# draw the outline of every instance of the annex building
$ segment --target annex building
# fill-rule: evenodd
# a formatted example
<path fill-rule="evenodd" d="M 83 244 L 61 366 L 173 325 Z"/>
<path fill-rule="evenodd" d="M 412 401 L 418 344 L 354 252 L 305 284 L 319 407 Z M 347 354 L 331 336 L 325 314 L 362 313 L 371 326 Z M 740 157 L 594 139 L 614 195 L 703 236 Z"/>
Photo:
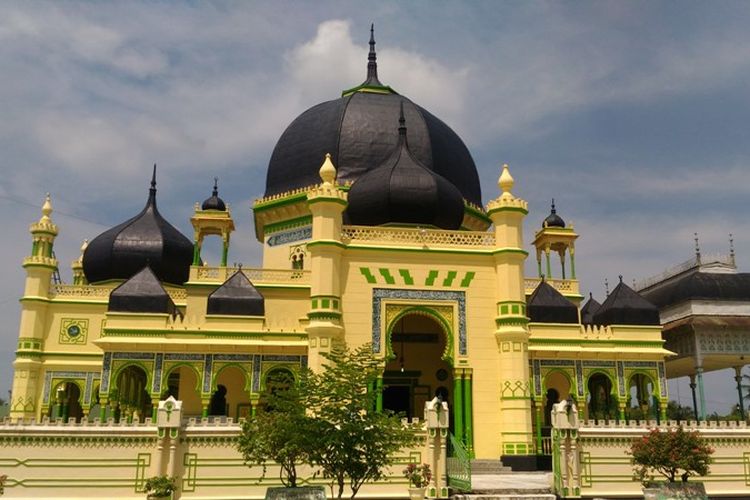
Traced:
<path fill-rule="evenodd" d="M 584 305 L 576 274 L 575 245 L 578 234 L 557 212 L 530 214 L 507 165 L 498 170 L 498 186 L 482 196 L 475 164 L 462 139 L 439 118 L 379 80 L 372 36 L 365 82 L 303 112 L 281 134 L 268 164 L 265 195 L 252 206 L 256 238 L 263 247 L 262 268 L 230 267 L 231 238 L 253 238 L 251 234 L 233 235 L 235 214 L 219 196 L 218 188 L 189 215 L 194 231 L 188 238 L 163 218 L 157 207 L 156 169 L 143 201 L 133 200 L 134 217 L 90 239 L 72 266 L 73 284 L 62 284 L 52 279 L 60 265 L 52 252 L 58 229 L 48 196 L 40 219 L 31 225 L 30 255 L 22 261 L 26 274 L 11 403 L 11 419 L 147 422 L 155 419 L 158 402 L 172 396 L 182 402 L 183 417 L 228 422 L 262 410 L 266 388 L 303 367 L 319 369 L 323 354 L 339 341 L 354 346 L 369 342 L 383 366 L 378 407 L 420 418 L 425 402 L 439 394 L 449 404 L 451 434 L 477 459 L 500 459 L 517 470 L 537 469 L 552 452 L 550 412 L 553 404 L 570 397 L 577 402 L 581 420 L 666 419 L 667 387 L 666 357 L 675 354 L 665 348 L 658 309 L 621 281 L 600 305 L 591 297 Z M 203 484 L 187 450 L 183 460 L 179 444 L 169 462 L 184 468 L 185 496 Z M 208 264 L 201 253 L 205 238 L 220 238 L 223 250 L 220 262 Z M 135 489 L 156 461 L 136 463 Z M 530 236 L 522 233 L 525 218 L 531 217 L 538 230 Z M 535 259 L 538 273 L 524 276 L 524 261 Z"/>

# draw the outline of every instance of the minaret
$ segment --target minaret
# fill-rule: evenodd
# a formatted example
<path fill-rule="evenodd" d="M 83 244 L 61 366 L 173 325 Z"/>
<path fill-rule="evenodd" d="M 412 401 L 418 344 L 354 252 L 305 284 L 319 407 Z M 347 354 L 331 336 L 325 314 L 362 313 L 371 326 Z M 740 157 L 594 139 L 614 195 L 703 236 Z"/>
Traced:
<path fill-rule="evenodd" d="M 54 241 L 58 233 L 58 229 L 51 219 L 52 207 L 49 192 L 42 207 L 42 216 L 39 221 L 31 225 L 29 230 L 32 235 L 32 245 L 31 254 L 23 260 L 23 266 L 26 272 L 24 295 L 21 299 L 22 308 L 19 331 L 19 341 L 14 364 L 14 376 L 11 401 L 10 417 L 14 419 L 36 417 L 36 398 L 40 390 L 40 354 L 42 349 L 48 304 L 47 300 L 53 275 L 57 271 L 58 261 L 54 258 L 53 247 Z"/>
<path fill-rule="evenodd" d="M 497 345 L 499 379 L 495 388 L 500 400 L 500 414 L 498 428 L 501 438 L 501 455 L 504 463 L 520 467 L 533 458 L 532 416 L 530 399 L 528 341 L 529 337 L 523 272 L 524 262 L 528 254 L 523 248 L 523 221 L 528 212 L 527 202 L 514 196 L 511 191 L 515 183 L 506 164 L 503 169 L 498 182 L 502 195 L 488 203 L 487 213 L 493 223 L 495 232 L 496 306 L 496 327 L 494 333 Z"/>
<path fill-rule="evenodd" d="M 200 266 L 202 262 L 201 254 L 202 244 L 205 236 L 216 235 L 222 238 L 222 253 L 220 266 L 226 268 L 231 234 L 235 228 L 229 207 L 224 202 L 218 195 L 218 178 L 214 178 L 213 194 L 201 204 L 196 203 L 194 213 L 190 220 L 194 230 L 194 253 L 193 266 Z"/>
<path fill-rule="evenodd" d="M 329 351 L 333 342 L 343 341 L 340 271 L 340 264 L 344 246 L 341 241 L 342 223 L 342 214 L 347 205 L 347 193 L 338 189 L 336 181 L 336 170 L 331 160 L 331 155 L 327 154 L 319 172 L 322 183 L 308 192 L 308 205 L 312 215 L 312 239 L 307 245 L 310 256 L 311 286 L 311 307 L 308 313 L 309 324 L 307 328 L 309 343 L 308 356 L 308 366 L 316 372 L 324 361 L 320 354 Z"/>
<path fill-rule="evenodd" d="M 82 244 L 81 249 L 81 253 L 79 257 L 72 262 L 71 266 L 73 278 L 73 285 L 84 285 L 88 284 L 85 274 L 83 270 L 83 258 L 85 251 L 88 246 L 88 241 L 89 240 L 85 239 Z"/>

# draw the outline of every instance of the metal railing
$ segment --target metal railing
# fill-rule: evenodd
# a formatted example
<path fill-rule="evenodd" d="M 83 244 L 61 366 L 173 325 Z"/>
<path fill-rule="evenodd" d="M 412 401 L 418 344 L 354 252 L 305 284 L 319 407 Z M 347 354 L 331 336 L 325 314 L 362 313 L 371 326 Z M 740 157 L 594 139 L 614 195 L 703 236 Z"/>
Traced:
<path fill-rule="evenodd" d="M 471 491 L 471 457 L 469 452 L 463 443 L 457 439 L 452 433 L 449 433 L 449 453 L 447 459 L 447 482 L 449 487 L 464 491 Z"/>

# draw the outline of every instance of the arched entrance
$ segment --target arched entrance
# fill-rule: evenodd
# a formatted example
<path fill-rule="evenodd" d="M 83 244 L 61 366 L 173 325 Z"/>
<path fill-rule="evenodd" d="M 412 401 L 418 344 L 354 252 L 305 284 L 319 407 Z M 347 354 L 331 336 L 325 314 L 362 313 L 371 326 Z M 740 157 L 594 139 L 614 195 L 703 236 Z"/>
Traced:
<path fill-rule="evenodd" d="M 130 421 L 143 421 L 146 416 L 152 416 L 152 410 L 151 400 L 147 390 L 148 377 L 145 370 L 141 367 L 136 365 L 129 365 L 121 370 L 117 377 L 115 395 L 111 398 L 112 402 L 115 407 L 114 413 L 116 421 L 125 416 Z"/>
<path fill-rule="evenodd" d="M 651 377 L 642 373 L 636 373 L 630 377 L 628 386 L 629 390 L 628 420 L 657 420 L 659 415 L 658 406 L 658 401 L 655 395 L 655 385 Z"/>
<path fill-rule="evenodd" d="M 216 384 L 210 405 L 209 415 L 219 416 L 220 415 L 232 417 L 236 419 L 239 418 L 241 413 L 245 415 L 249 413 L 250 403 L 249 393 L 246 390 L 246 377 L 244 372 L 237 366 L 227 366 L 220 371 L 216 378 Z"/>
<path fill-rule="evenodd" d="M 612 394 L 614 386 L 611 379 L 606 375 L 602 373 L 594 373 L 589 377 L 587 386 L 588 390 L 588 419 L 599 420 L 614 420 L 618 418 L 618 409 L 617 396 Z"/>
<path fill-rule="evenodd" d="M 544 401 L 544 427 L 551 427 L 551 414 L 553 405 L 567 399 L 570 395 L 571 387 L 571 382 L 566 374 L 558 370 L 553 370 L 544 378 L 544 386 L 546 390 Z"/>
<path fill-rule="evenodd" d="M 59 384 L 55 389 L 53 393 L 54 403 L 50 408 L 50 418 L 55 419 L 61 419 L 66 422 L 71 418 L 74 418 L 76 422 L 80 422 L 83 415 L 81 403 L 81 391 L 77 384 L 73 382 L 67 381 Z"/>
<path fill-rule="evenodd" d="M 183 415 L 187 417 L 198 417 L 202 416 L 202 404 L 199 383 L 199 376 L 195 369 L 191 366 L 185 365 L 179 365 L 171 368 L 163 380 L 166 382 L 161 385 L 164 389 L 161 395 L 161 399 L 164 400 L 170 396 L 182 401 L 182 407 Z"/>
<path fill-rule="evenodd" d="M 449 408 L 453 410 L 453 370 L 447 350 L 447 335 L 442 325 L 430 315 L 414 312 L 403 316 L 395 321 L 389 332 L 392 357 L 387 363 L 384 369 L 382 403 L 383 408 L 410 418 L 414 417 L 423 418 L 424 403 L 439 395 L 448 402 Z M 450 418 L 452 428 L 454 419 Z"/>

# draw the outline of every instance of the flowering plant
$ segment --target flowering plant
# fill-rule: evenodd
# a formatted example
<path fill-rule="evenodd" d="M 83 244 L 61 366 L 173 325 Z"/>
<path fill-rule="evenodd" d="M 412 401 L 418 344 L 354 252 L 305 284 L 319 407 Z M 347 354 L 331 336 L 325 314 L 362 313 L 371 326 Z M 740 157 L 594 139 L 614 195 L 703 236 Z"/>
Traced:
<path fill-rule="evenodd" d="M 429 464 L 418 465 L 414 463 L 410 463 L 403 471 L 404 476 L 408 479 L 410 485 L 416 488 L 423 488 L 429 485 L 432 475 Z"/>
<path fill-rule="evenodd" d="M 5 480 L 6 482 L 7 476 L 5 475 L 0 475 L 0 494 L 1 496 L 4 492 Z"/>
<path fill-rule="evenodd" d="M 703 476 L 708 474 L 711 455 L 714 451 L 704 440 L 697 431 L 686 432 L 681 426 L 674 430 L 665 430 L 653 429 L 647 434 L 633 442 L 628 453 L 632 456 L 632 462 L 635 467 L 636 477 L 644 483 L 649 483 L 648 478 L 655 472 L 667 478 L 668 482 L 675 482 L 677 476 L 685 483 L 690 475 L 698 475 Z"/>

